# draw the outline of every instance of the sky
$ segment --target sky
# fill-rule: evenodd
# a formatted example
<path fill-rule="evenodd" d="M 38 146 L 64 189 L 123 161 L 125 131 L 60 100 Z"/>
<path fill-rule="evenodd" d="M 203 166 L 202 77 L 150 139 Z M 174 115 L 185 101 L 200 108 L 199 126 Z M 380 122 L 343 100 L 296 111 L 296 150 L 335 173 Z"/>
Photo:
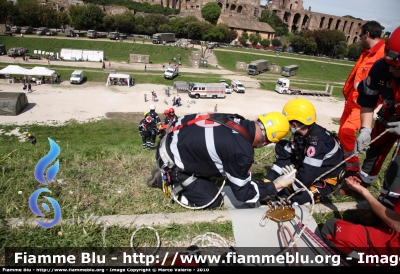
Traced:
<path fill-rule="evenodd" d="M 360 18 L 367 21 L 374 20 L 379 22 L 384 28 L 385 26 L 384 32 L 388 31 L 393 32 L 396 28 L 400 26 L 400 0 L 303 0 L 303 7 L 307 10 L 311 5 L 311 11 L 338 16 L 350 15 L 356 18 Z M 267 1 L 265 0 L 261 0 L 261 4 L 265 5 Z"/>

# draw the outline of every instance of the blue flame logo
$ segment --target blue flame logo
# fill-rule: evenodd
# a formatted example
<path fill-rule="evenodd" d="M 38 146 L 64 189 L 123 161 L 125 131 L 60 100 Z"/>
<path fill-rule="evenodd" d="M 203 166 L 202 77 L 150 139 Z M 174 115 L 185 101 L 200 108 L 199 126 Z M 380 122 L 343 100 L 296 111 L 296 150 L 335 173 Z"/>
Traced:
<path fill-rule="evenodd" d="M 56 159 L 60 152 L 60 148 L 52 139 L 48 138 L 50 145 L 50 150 L 48 154 L 41 159 L 39 161 L 36 166 L 34 174 L 37 181 L 42 184 L 47 185 L 54 179 L 58 172 L 59 168 L 59 160 L 57 160 L 55 164 L 49 167 L 46 173 L 46 178 L 44 177 L 45 169 L 50 163 Z M 43 222 L 36 220 L 37 223 L 44 228 L 50 228 L 56 225 L 60 220 L 62 215 L 60 207 L 57 201 L 50 197 L 44 196 L 50 203 L 54 209 L 54 219 L 50 222 Z M 49 189 L 45 188 L 41 188 L 37 190 L 30 196 L 29 203 L 30 208 L 35 215 L 42 217 L 44 217 L 44 215 L 40 210 L 37 204 L 37 200 L 42 192 L 47 192 L 52 193 Z M 42 207 L 46 212 L 50 211 L 49 205 L 42 203 Z"/>
<path fill-rule="evenodd" d="M 60 148 L 54 141 L 49 138 L 48 138 L 50 145 L 50 149 L 49 153 L 40 160 L 39 161 L 36 166 L 34 174 L 37 181 L 45 185 L 49 184 L 45 181 L 44 175 L 45 167 L 50 164 L 50 163 L 56 159 L 60 152 Z M 48 182 L 51 182 L 54 178 L 58 172 L 59 166 L 59 159 L 55 164 L 48 168 L 46 175 Z"/>

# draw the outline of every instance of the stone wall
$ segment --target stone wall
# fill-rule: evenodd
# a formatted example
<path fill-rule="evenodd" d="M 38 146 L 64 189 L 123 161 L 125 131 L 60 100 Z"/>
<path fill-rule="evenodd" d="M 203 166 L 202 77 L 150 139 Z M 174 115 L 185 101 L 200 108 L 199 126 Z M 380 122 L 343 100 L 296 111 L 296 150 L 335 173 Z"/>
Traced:
<path fill-rule="evenodd" d="M 275 12 L 280 19 L 285 23 L 286 23 L 290 31 L 293 32 L 304 30 L 316 30 L 320 29 L 333 30 L 337 30 L 341 31 L 345 34 L 347 43 L 352 44 L 359 41 L 359 35 L 361 31 L 361 26 L 367 22 L 367 21 L 332 15 L 320 13 L 312 12 L 310 6 L 308 9 L 304 9 L 303 4 L 303 0 L 274 0 L 264 8 Z"/>

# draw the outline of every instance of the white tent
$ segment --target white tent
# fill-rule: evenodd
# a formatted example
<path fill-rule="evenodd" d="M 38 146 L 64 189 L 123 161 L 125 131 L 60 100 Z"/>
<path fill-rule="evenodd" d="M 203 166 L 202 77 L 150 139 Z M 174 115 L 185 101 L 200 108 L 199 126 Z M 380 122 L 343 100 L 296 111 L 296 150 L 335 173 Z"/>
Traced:
<path fill-rule="evenodd" d="M 46 75 L 52 84 L 54 80 L 56 83 L 57 81 L 57 75 L 54 70 L 46 69 L 48 68 L 42 67 L 37 66 L 29 70 L 27 71 L 29 71 L 28 76 L 29 74 L 29 79 L 31 79 L 31 76 L 39 76 L 44 78 L 42 79 L 45 80 L 44 77 L 46 77 Z M 50 79 L 49 77 L 50 75 Z"/>
<path fill-rule="evenodd" d="M 109 74 L 109 77 L 108 75 L 106 86 L 113 85 L 125 85 L 122 83 L 127 83 L 128 86 L 132 85 L 131 84 L 131 79 L 130 75 L 126 74 Z M 121 80 L 126 79 L 126 82 L 125 82 Z"/>
<path fill-rule="evenodd" d="M 30 69 L 28 74 L 30 75 L 43 76 L 51 76 L 56 73 L 55 72 L 54 70 L 51 70 L 44 67 L 35 67 L 31 69 Z"/>
<path fill-rule="evenodd" d="M 4 68 L 5 69 L 0 70 L 0 74 L 11 75 L 29 75 L 30 71 L 29 69 L 26 69 L 17 65 L 10 65 Z"/>

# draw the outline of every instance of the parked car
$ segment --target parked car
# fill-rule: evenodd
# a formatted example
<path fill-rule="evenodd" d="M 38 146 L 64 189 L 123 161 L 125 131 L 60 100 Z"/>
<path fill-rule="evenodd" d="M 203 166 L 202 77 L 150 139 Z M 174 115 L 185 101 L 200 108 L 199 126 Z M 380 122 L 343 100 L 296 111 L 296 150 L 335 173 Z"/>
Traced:
<path fill-rule="evenodd" d="M 38 35 L 45 35 L 49 30 L 49 29 L 45 27 L 42 27 L 38 29 L 36 33 Z"/>
<path fill-rule="evenodd" d="M 13 47 L 15 48 L 10 48 L 8 52 L 7 53 L 8 56 L 10 57 L 17 56 L 21 56 L 26 55 L 29 51 L 29 50 L 23 47 Z"/>
<path fill-rule="evenodd" d="M 16 34 L 21 32 L 21 27 L 19 26 L 14 26 L 11 28 L 11 32 L 13 33 L 17 33 Z"/>
<path fill-rule="evenodd" d="M 46 32 L 46 36 L 53 36 L 57 35 L 57 32 L 53 30 L 50 30 Z"/>
<path fill-rule="evenodd" d="M 33 28 L 29 26 L 25 26 L 21 28 L 21 34 L 32 34 L 33 32 Z"/>

